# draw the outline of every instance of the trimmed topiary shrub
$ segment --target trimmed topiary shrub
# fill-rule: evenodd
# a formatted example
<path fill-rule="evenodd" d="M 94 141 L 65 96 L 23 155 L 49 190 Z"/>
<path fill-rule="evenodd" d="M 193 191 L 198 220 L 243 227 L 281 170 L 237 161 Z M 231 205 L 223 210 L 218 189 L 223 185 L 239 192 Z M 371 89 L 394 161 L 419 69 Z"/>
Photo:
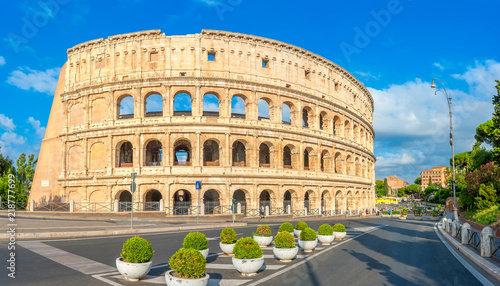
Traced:
<path fill-rule="evenodd" d="M 190 279 L 200 278 L 205 276 L 206 268 L 206 260 L 203 256 L 198 250 L 191 248 L 181 248 L 169 259 L 169 267 L 174 270 L 175 270 L 175 274 L 172 274 L 176 277 L 183 278 L 192 278 Z"/>
<path fill-rule="evenodd" d="M 338 223 L 333 226 L 333 231 L 336 232 L 345 232 L 346 230 L 345 226 L 342 224 Z"/>
<path fill-rule="evenodd" d="M 390 213 L 387 211 L 383 211 L 382 214 L 387 215 Z"/>
<path fill-rule="evenodd" d="M 256 232 L 252 234 L 254 235 L 257 236 L 270 236 L 271 234 L 271 230 L 269 226 L 265 225 L 260 225 L 259 227 L 258 225 Z"/>
<path fill-rule="evenodd" d="M 299 230 L 303 230 L 308 227 L 307 223 L 302 221 L 300 221 L 296 223 L 295 228 L 295 229 Z"/>
<path fill-rule="evenodd" d="M 224 244 L 231 244 L 235 243 L 237 239 L 237 235 L 234 229 L 229 227 L 227 227 L 221 231 L 220 236 L 221 242 Z"/>
<path fill-rule="evenodd" d="M 208 241 L 205 235 L 205 234 L 198 232 L 192 232 L 188 234 L 187 234 L 183 241 L 183 247 L 186 248 L 190 248 L 198 250 L 204 250 L 208 248 Z"/>
<path fill-rule="evenodd" d="M 400 215 L 402 213 L 399 211 L 393 211 L 392 214 L 396 215 Z"/>
<path fill-rule="evenodd" d="M 123 245 L 121 256 L 123 261 L 125 262 L 138 263 L 142 263 L 149 262 L 153 256 L 154 252 L 150 243 L 145 239 L 138 236 L 133 237 L 128 239 Z"/>
<path fill-rule="evenodd" d="M 253 259 L 262 257 L 263 252 L 257 242 L 250 237 L 246 237 L 244 238 L 240 238 L 236 243 L 233 250 L 234 256 L 237 259 Z"/>
<path fill-rule="evenodd" d="M 321 235 L 332 235 L 333 233 L 333 227 L 328 224 L 322 224 L 318 229 L 318 234 Z"/>
<path fill-rule="evenodd" d="M 300 235 L 300 240 L 305 241 L 314 241 L 317 237 L 317 235 L 315 231 L 311 228 L 308 227 L 303 230 L 302 231 Z"/>
<path fill-rule="evenodd" d="M 408 215 L 408 211 L 407 210 L 403 210 L 402 213 L 402 215 L 406 215 L 404 216 Z M 437 215 L 437 212 L 436 213 Z"/>
<path fill-rule="evenodd" d="M 274 239 L 274 243 L 277 248 L 293 248 L 295 247 L 295 243 L 294 236 L 288 232 L 286 231 L 284 231 L 277 234 Z"/>
<path fill-rule="evenodd" d="M 288 222 L 284 222 L 284 224 L 283 222 L 279 228 L 279 232 L 288 231 L 286 232 L 292 233 L 294 230 L 294 228 L 292 224 Z"/>

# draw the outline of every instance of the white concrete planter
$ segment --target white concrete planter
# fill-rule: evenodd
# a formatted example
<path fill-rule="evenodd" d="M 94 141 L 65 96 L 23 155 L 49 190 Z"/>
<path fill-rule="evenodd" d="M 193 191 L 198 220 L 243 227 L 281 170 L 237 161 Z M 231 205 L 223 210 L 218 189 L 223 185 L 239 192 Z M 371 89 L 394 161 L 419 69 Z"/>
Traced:
<path fill-rule="evenodd" d="M 228 255 L 233 254 L 233 250 L 235 245 L 235 243 L 231 244 L 225 244 L 221 242 L 219 244 L 221 249 L 224 253 Z"/>
<path fill-rule="evenodd" d="M 261 269 L 264 264 L 264 257 L 257 258 L 253 259 L 236 259 L 233 255 L 232 260 L 233 265 L 242 275 L 247 276 L 252 276 L 257 274 L 257 271 Z"/>
<path fill-rule="evenodd" d="M 300 230 L 294 229 L 294 232 L 295 236 L 299 238 L 300 236 L 300 234 L 302 230 Z"/>
<path fill-rule="evenodd" d="M 333 234 L 331 235 L 318 235 L 318 240 L 324 245 L 328 245 L 332 243 L 330 242 L 333 242 L 335 238 L 335 235 Z"/>
<path fill-rule="evenodd" d="M 399 220 L 405 220 L 408 218 L 405 216 L 401 216 L 400 215 Z"/>
<path fill-rule="evenodd" d="M 346 232 L 335 232 L 334 230 L 335 239 L 342 239 L 346 237 Z"/>
<path fill-rule="evenodd" d="M 280 248 L 274 247 L 273 250 L 274 255 L 282 262 L 289 262 L 293 260 L 296 256 L 298 252 L 298 247 L 290 248 Z"/>
<path fill-rule="evenodd" d="M 257 236 L 253 235 L 253 239 L 259 244 L 259 246 L 263 247 L 267 247 L 272 242 L 273 236 Z"/>
<path fill-rule="evenodd" d="M 415 216 L 415 220 L 423 221 L 421 220 L 423 220 L 423 216 Z"/>
<path fill-rule="evenodd" d="M 206 259 L 209 253 L 209 248 L 208 248 L 204 250 L 200 250 L 198 251 L 202 254 L 205 259 Z"/>
<path fill-rule="evenodd" d="M 390 218 L 390 215 L 388 214 L 382 214 L 381 217 L 384 218 Z"/>
<path fill-rule="evenodd" d="M 313 241 L 303 241 L 299 239 L 298 241 L 300 248 L 304 250 L 304 252 L 312 252 L 317 245 L 318 242 L 317 239 Z"/>
<path fill-rule="evenodd" d="M 121 257 L 120 257 L 116 259 L 116 266 L 121 275 L 127 280 L 133 282 L 137 282 L 141 278 L 145 276 L 150 270 L 152 266 L 152 261 L 147 262 L 143 263 L 138 263 L 124 262 Z"/>
<path fill-rule="evenodd" d="M 167 285 L 170 286 L 185 286 L 183 285 L 192 286 L 205 286 L 208 284 L 209 280 L 209 274 L 205 273 L 205 276 L 201 278 L 193 279 L 183 278 L 179 278 L 172 275 L 173 274 L 175 270 L 170 270 L 165 273 L 165 280 Z"/>
<path fill-rule="evenodd" d="M 436 217 L 432 216 L 430 218 L 431 221 L 439 221 L 439 217 L 437 215 Z"/>

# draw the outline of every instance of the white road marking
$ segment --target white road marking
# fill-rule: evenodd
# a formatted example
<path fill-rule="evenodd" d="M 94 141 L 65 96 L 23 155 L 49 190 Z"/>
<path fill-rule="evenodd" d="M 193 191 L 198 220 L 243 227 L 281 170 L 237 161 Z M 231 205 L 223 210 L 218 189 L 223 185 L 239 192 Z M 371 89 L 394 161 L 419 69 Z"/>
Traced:
<path fill-rule="evenodd" d="M 235 270 L 235 269 L 232 263 L 230 264 L 221 264 L 211 263 L 207 263 L 206 265 L 206 269 L 230 269 Z M 282 268 L 286 266 L 287 265 L 266 265 L 264 264 L 260 270 L 277 270 Z"/>
<path fill-rule="evenodd" d="M 307 257 L 309 255 L 301 254 L 297 254 L 296 257 L 297 259 L 301 258 L 300 259 Z M 266 258 L 274 258 L 274 254 L 263 254 L 263 257 Z M 222 256 L 218 256 L 220 257 L 223 258 L 221 257 L 228 258 L 232 258 L 232 256 L 220 255 Z"/>
<path fill-rule="evenodd" d="M 487 286 L 493 286 L 493 284 L 476 270 L 466 261 L 459 255 L 455 252 L 455 251 L 449 244 L 449 242 L 445 241 L 445 240 L 439 232 L 435 223 L 434 228 L 434 229 L 437 235 L 446 247 L 457 260 L 478 280 L 484 285 Z"/>
<path fill-rule="evenodd" d="M 96 274 L 106 272 L 115 271 L 116 268 L 85 258 L 45 244 L 43 243 L 34 241 L 28 242 L 21 241 L 17 243 L 25 248 L 31 251 L 47 258 L 62 265 L 87 275 L 92 274 Z"/>

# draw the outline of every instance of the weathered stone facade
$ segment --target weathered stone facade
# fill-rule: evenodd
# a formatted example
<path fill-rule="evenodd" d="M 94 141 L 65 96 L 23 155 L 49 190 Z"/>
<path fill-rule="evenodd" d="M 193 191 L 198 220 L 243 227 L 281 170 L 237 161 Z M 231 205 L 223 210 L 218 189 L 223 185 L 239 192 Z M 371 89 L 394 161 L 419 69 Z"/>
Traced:
<path fill-rule="evenodd" d="M 291 203 L 293 209 L 312 208 L 338 210 L 374 208 L 374 189 L 373 118 L 374 100 L 365 87 L 343 68 L 313 53 L 279 41 L 243 34 L 210 30 L 183 36 L 165 36 L 158 29 L 114 36 L 82 43 L 68 50 L 68 60 L 62 68 L 45 136 L 41 149 L 30 198 L 37 203 L 54 201 L 92 203 L 130 200 L 130 173 L 137 172 L 135 202 L 163 200 L 167 209 L 172 209 L 181 201 L 196 204 L 198 196 L 194 181 L 202 181 L 201 202 L 217 202 L 221 205 L 229 205 L 233 197 L 253 210 L 264 203 L 276 209 Z M 191 110 L 174 110 L 174 100 L 179 93 L 191 97 Z M 147 98 L 154 94 L 161 96 L 162 111 L 147 112 Z M 218 112 L 204 111 L 203 102 L 207 94 L 215 95 L 219 103 Z M 120 107 L 124 98 L 132 98 L 133 114 L 122 114 Z M 270 109 L 267 117 L 258 117 L 258 100 L 264 100 Z M 244 101 L 244 113 L 234 113 L 231 109 L 236 96 Z M 290 109 L 290 121 L 282 118 L 283 108 Z"/>

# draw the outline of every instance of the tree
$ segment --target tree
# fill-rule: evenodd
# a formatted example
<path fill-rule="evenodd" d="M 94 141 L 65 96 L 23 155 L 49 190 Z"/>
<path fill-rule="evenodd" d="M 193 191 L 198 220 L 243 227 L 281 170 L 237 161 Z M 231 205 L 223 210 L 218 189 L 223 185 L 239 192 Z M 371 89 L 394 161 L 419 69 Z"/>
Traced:
<path fill-rule="evenodd" d="M 384 186 L 384 182 L 381 180 L 376 180 L 376 192 L 378 197 L 380 197 L 384 196 L 384 189 L 383 191 Z"/>
<path fill-rule="evenodd" d="M 470 160 L 470 167 L 467 173 L 478 169 L 483 165 L 488 163 L 494 160 L 494 152 L 483 147 L 481 147 L 474 145 L 473 150 L 471 151 Z"/>
<path fill-rule="evenodd" d="M 1 175 L 7 172 L 12 169 L 13 165 L 12 161 L 11 159 L 7 157 L 3 157 L 3 156 L 1 153 L 1 146 L 0 149 L 0 175 Z"/>
<path fill-rule="evenodd" d="M 389 194 L 390 190 L 390 189 L 387 182 L 387 178 L 384 178 L 384 183 L 383 188 L 385 196 L 387 196 Z"/>
<path fill-rule="evenodd" d="M 454 156 L 455 158 L 455 165 L 457 168 L 464 169 L 467 173 L 468 169 L 468 168 L 471 162 L 471 152 L 469 151 L 467 152 L 465 152 L 459 153 Z M 452 158 L 450 158 L 450 166 L 452 166 Z"/>
<path fill-rule="evenodd" d="M 422 181 L 421 177 L 419 177 L 415 179 L 414 182 L 416 184 L 421 185 L 421 181 Z"/>
<path fill-rule="evenodd" d="M 16 168 L 12 167 L 6 172 L 0 175 L 0 197 L 4 200 L 8 200 L 8 192 L 9 188 L 8 179 L 9 181 L 8 175 L 12 173 L 15 177 L 15 182 L 14 193 L 16 202 L 26 202 L 28 199 L 27 193 L 31 190 L 31 188 L 34 176 L 35 168 L 37 161 L 34 156 L 34 154 L 29 155 L 26 159 L 26 154 L 22 153 L 16 161 Z"/>
<path fill-rule="evenodd" d="M 493 147 L 494 159 L 497 163 L 500 163 L 500 81 L 496 79 L 496 83 L 497 94 L 493 96 L 492 102 L 494 106 L 494 111 L 492 119 L 487 121 L 476 128 L 476 134 L 475 136 L 476 142 L 475 146 L 479 147 L 483 143 L 487 143 Z"/>

